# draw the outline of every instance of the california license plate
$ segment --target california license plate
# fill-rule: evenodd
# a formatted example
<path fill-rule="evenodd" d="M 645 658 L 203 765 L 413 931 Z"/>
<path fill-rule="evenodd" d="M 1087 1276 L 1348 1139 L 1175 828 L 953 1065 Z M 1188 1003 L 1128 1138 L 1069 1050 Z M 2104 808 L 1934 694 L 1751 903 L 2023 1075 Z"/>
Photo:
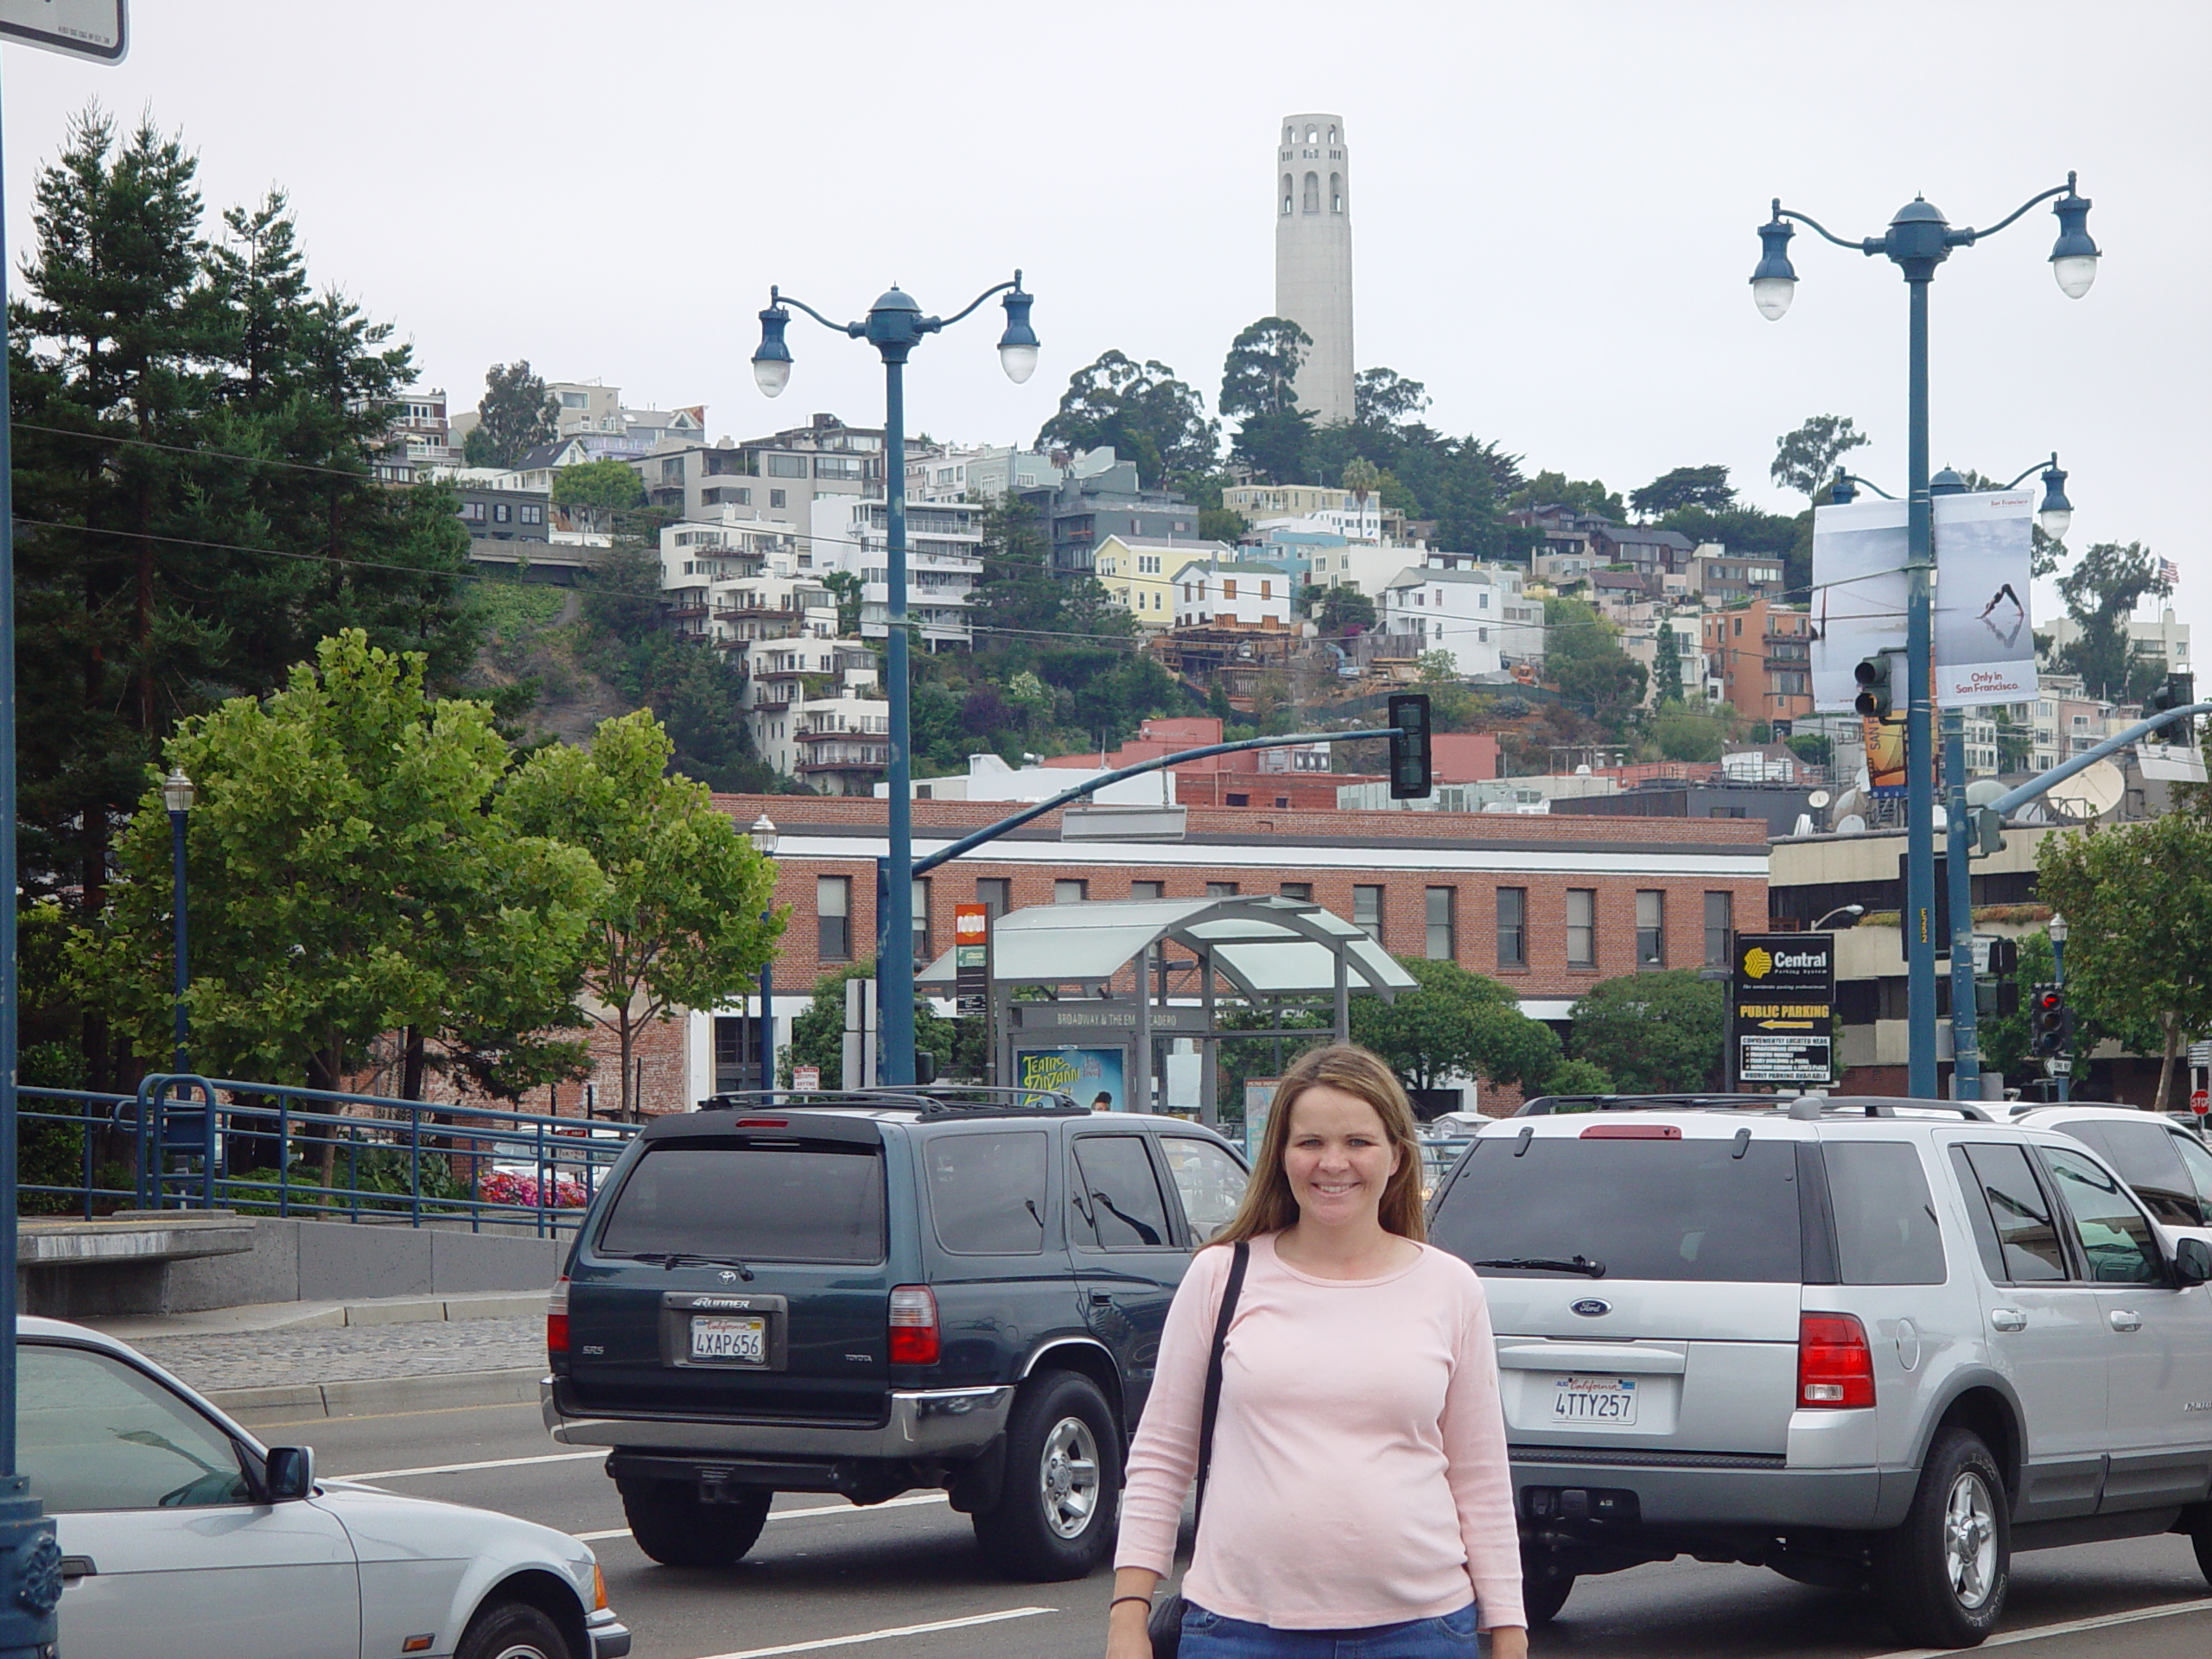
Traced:
<path fill-rule="evenodd" d="M 1556 1378 L 1553 1409 L 1554 1421 L 1562 1423 L 1592 1422 L 1632 1425 L 1637 1421 L 1637 1379 L 1619 1376 L 1570 1376 Z"/>
<path fill-rule="evenodd" d="M 765 1317 L 693 1316 L 690 1326 L 690 1357 L 696 1360 L 720 1360 L 752 1364 L 766 1363 L 766 1321 Z"/>

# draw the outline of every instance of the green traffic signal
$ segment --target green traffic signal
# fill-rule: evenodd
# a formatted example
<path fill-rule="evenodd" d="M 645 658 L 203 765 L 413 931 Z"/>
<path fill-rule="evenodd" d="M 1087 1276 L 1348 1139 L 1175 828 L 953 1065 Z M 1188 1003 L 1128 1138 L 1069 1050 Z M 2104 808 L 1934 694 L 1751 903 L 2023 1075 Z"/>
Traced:
<path fill-rule="evenodd" d="M 1861 661 L 1854 669 L 1854 678 L 1860 688 L 1854 700 L 1854 709 L 1860 716 L 1885 720 L 1891 718 L 1894 703 L 1893 689 L 1893 664 L 1889 653 L 1879 653 Z"/>
<path fill-rule="evenodd" d="M 1390 728 L 1390 797 L 1394 799 L 1426 798 L 1431 794 L 1433 774 L 1430 701 L 1427 693 L 1394 694 L 1389 700 L 1389 724 Z"/>

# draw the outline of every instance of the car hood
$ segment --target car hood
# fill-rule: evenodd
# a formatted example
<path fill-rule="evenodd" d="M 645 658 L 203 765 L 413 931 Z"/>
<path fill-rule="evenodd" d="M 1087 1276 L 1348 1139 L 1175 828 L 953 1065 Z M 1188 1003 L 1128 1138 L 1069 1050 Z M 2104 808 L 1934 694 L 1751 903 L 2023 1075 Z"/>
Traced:
<path fill-rule="evenodd" d="M 588 1546 L 553 1528 L 483 1509 L 397 1493 L 372 1484 L 340 1479 L 318 1480 L 315 1504 L 340 1518 L 353 1538 L 359 1560 L 366 1561 L 493 1559 L 517 1564 L 539 1565 L 563 1572 L 581 1590 L 589 1605 L 594 1557 Z"/>

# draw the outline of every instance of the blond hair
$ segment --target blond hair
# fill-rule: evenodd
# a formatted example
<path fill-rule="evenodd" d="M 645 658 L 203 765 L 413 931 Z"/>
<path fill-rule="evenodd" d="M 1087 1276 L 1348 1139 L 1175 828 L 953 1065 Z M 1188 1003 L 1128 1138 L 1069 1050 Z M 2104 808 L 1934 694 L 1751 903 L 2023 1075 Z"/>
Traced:
<path fill-rule="evenodd" d="M 1427 1239 L 1421 1186 L 1421 1160 L 1412 1109 L 1402 1087 L 1382 1058 L 1364 1047 L 1342 1043 L 1315 1048 L 1299 1057 L 1279 1084 L 1244 1198 L 1236 1217 L 1208 1242 L 1211 1244 L 1232 1243 L 1292 1226 L 1300 1213 L 1284 1166 L 1293 1108 L 1301 1094 L 1316 1086 L 1332 1087 L 1363 1101 L 1375 1110 L 1398 1163 L 1381 1198 L 1377 1216 L 1384 1230 L 1421 1243 Z"/>

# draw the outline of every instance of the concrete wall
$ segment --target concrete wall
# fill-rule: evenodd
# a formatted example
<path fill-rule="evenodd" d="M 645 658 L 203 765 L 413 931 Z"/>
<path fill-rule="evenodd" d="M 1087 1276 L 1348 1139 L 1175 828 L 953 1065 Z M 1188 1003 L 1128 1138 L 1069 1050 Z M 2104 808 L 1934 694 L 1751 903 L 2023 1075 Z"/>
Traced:
<path fill-rule="evenodd" d="M 569 1241 L 514 1234 L 264 1217 L 254 1219 L 254 1246 L 245 1252 L 173 1261 L 143 1261 L 26 1269 L 21 1276 L 21 1306 L 25 1313 L 62 1318 L 181 1313 L 268 1302 L 358 1300 L 382 1297 L 543 1289 L 557 1278 Z"/>

